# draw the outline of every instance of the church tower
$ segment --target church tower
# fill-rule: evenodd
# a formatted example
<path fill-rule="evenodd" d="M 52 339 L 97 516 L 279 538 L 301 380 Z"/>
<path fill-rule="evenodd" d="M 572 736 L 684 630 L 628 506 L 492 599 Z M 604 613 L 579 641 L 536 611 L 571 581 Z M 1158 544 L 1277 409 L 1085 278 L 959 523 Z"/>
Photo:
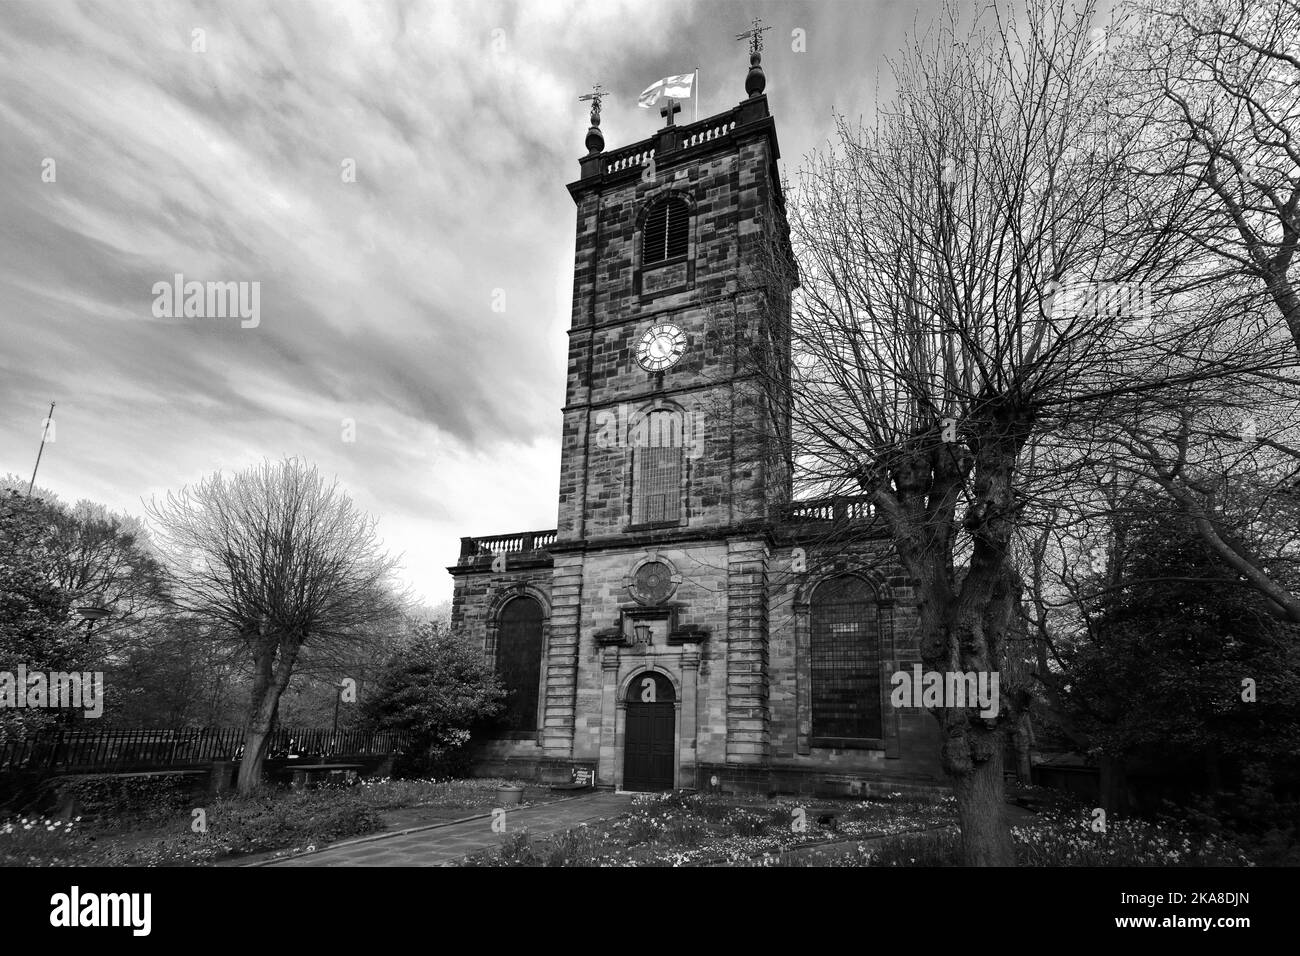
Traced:
<path fill-rule="evenodd" d="M 781 288 L 773 262 L 789 260 L 789 241 L 780 181 L 776 133 L 757 64 L 748 85 L 754 92 L 736 108 L 685 127 L 674 123 L 675 102 L 659 111 L 667 123 L 650 138 L 606 154 L 595 108 L 581 178 L 568 186 L 578 211 L 558 527 L 560 540 L 607 540 L 641 530 L 720 529 L 765 517 L 773 503 L 789 501 L 789 472 L 765 441 L 773 428 L 745 385 L 757 349 L 788 349 L 788 343 L 770 341 L 788 307 L 789 288 Z M 662 449 L 637 460 L 627 458 L 632 447 Z M 685 454 L 669 453 L 679 443 Z"/>
<path fill-rule="evenodd" d="M 606 153 L 596 108 L 579 179 L 568 186 L 577 208 L 574 292 L 564 422 L 557 538 L 555 545 L 545 748 L 599 761 L 603 778 L 665 774 L 659 784 L 695 786 L 654 757 L 618 775 L 618 706 L 631 690 L 632 719 L 655 719 L 638 695 L 661 697 L 650 684 L 626 682 L 644 670 L 678 701 L 678 711 L 713 710 L 707 729 L 728 759 L 760 761 L 767 755 L 765 539 L 760 529 L 772 510 L 789 501 L 789 472 L 751 362 L 769 351 L 790 293 L 768 266 L 775 252 L 788 262 L 788 233 L 777 165 L 777 138 L 756 53 L 744 100 L 733 109 L 689 125 L 677 125 L 673 100 L 659 112 L 666 124 L 645 140 Z M 592 651 L 601 656 L 600 672 L 579 673 Z M 700 682 L 702 665 L 714 680 Z"/>
<path fill-rule="evenodd" d="M 506 728 L 477 747 L 479 773 L 533 771 L 541 780 L 579 780 L 625 790 L 847 787 L 845 775 L 929 771 L 901 757 L 924 726 L 888 707 L 884 690 L 899 658 L 915 656 L 904 580 L 878 560 L 888 542 L 864 546 L 858 555 L 813 554 L 832 528 L 870 523 L 866 499 L 792 502 L 787 418 L 764 385 L 788 373 L 790 298 L 795 284 L 773 116 L 769 112 L 756 23 L 744 99 L 724 112 L 681 126 L 673 100 L 659 112 L 664 125 L 639 142 L 606 151 L 596 91 L 578 178 L 569 184 L 577 221 L 556 529 L 464 539 L 455 575 L 452 627 L 476 639 L 513 693 Z"/>

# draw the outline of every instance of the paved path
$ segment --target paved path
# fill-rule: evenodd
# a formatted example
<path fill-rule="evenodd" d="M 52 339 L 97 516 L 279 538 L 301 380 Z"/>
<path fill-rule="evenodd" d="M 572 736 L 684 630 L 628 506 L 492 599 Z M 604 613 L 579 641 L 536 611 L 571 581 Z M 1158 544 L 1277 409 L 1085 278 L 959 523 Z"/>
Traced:
<path fill-rule="evenodd" d="M 471 819 L 387 835 L 378 835 L 333 845 L 313 853 L 261 865 L 280 866 L 431 866 L 446 865 L 476 851 L 499 845 L 507 835 L 526 828 L 533 837 L 544 837 L 586 823 L 617 816 L 631 808 L 632 796 L 599 792 L 553 802 L 540 806 L 507 810 L 505 818 L 507 834 L 493 833 L 490 812 Z"/>

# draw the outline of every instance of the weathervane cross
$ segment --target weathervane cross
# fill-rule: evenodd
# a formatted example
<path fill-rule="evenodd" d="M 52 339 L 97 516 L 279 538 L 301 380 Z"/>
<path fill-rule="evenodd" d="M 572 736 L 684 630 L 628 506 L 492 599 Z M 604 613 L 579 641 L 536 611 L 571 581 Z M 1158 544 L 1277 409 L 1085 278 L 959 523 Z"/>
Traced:
<path fill-rule="evenodd" d="M 756 17 L 753 21 L 753 25 L 752 29 L 736 36 L 736 40 L 750 39 L 750 53 L 758 53 L 763 50 L 761 33 L 771 29 L 771 26 L 764 27 L 760 27 L 761 19 Z"/>
<path fill-rule="evenodd" d="M 608 91 L 603 91 L 601 84 L 596 84 L 591 93 L 582 95 L 578 98 L 580 102 L 590 101 L 592 103 L 591 112 L 591 120 L 594 125 L 598 125 L 600 116 L 601 103 L 604 96 L 608 95 Z"/>

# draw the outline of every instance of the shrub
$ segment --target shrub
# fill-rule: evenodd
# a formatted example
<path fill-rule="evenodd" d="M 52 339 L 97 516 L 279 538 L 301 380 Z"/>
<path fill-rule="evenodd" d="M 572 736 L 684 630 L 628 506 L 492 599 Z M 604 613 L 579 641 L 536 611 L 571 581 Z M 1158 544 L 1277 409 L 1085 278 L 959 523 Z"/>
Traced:
<path fill-rule="evenodd" d="M 393 776 L 404 779 L 435 778 L 458 778 L 467 776 L 473 767 L 469 751 L 460 745 L 448 747 L 435 747 L 427 749 L 400 753 L 395 757 L 393 765 Z"/>
<path fill-rule="evenodd" d="M 1276 791 L 1295 787 L 1294 778 L 1275 779 L 1279 769 L 1262 764 L 1249 764 L 1243 769 L 1240 793 L 1218 793 L 1195 802 L 1190 808 L 1168 807 L 1169 816 L 1183 820 L 1197 833 L 1229 840 L 1239 845 L 1256 864 L 1270 866 L 1300 866 L 1300 804 L 1293 799 L 1279 798 Z"/>
<path fill-rule="evenodd" d="M 76 796 L 83 815 L 101 821 L 140 822 L 158 822 L 186 811 L 193 806 L 193 781 L 186 777 L 170 776 L 115 777 L 108 774 L 69 780 L 62 786 Z"/>
<path fill-rule="evenodd" d="M 393 765 L 397 776 L 460 776 L 468 771 L 468 757 L 464 750 L 473 728 L 501 712 L 506 692 L 478 647 L 462 636 L 445 632 L 439 625 L 425 622 L 416 626 L 415 633 L 385 660 L 365 711 L 366 720 L 374 729 L 406 731 L 414 738 L 410 752 L 402 754 Z"/>

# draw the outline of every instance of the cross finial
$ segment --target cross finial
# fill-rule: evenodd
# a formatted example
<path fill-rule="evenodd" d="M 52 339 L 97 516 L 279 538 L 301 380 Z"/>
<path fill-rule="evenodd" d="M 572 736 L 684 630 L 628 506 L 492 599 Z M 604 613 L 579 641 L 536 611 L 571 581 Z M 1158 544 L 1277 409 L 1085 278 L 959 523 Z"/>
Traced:
<path fill-rule="evenodd" d="M 736 40 L 750 39 L 750 53 L 760 53 L 763 47 L 761 33 L 771 29 L 770 26 L 760 28 L 761 18 L 756 17 L 753 21 L 752 29 L 736 36 Z"/>
<path fill-rule="evenodd" d="M 585 144 L 588 149 L 588 156 L 593 156 L 604 150 L 604 139 L 600 129 L 600 110 L 603 97 L 609 95 L 608 91 L 603 90 L 600 84 L 596 84 L 591 93 L 582 95 L 578 98 L 580 102 L 591 101 L 590 119 L 591 126 L 585 139 Z"/>
<path fill-rule="evenodd" d="M 667 98 L 665 104 L 660 110 L 660 114 L 666 118 L 666 126 L 675 126 L 673 116 L 681 111 L 681 106 L 679 102 L 671 98 Z"/>
<path fill-rule="evenodd" d="M 592 103 L 591 110 L 591 122 L 593 126 L 599 126 L 601 105 L 603 96 L 608 95 L 608 91 L 603 91 L 601 84 L 596 84 L 591 93 L 582 95 L 578 98 L 580 102 L 590 101 Z"/>

